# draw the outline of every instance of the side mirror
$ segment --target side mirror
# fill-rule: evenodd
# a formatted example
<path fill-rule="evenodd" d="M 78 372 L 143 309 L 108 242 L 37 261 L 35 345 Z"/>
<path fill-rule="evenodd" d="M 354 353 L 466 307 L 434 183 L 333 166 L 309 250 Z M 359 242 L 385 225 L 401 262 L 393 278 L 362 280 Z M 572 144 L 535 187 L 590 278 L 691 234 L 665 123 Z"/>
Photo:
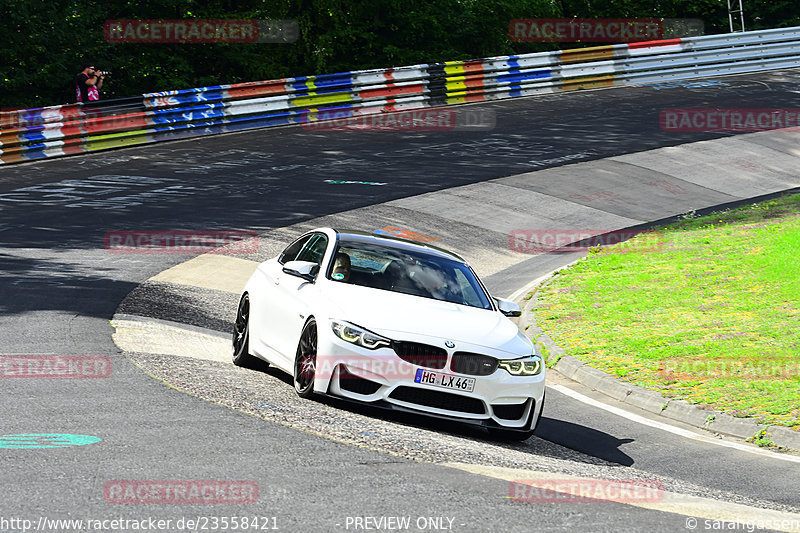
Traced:
<path fill-rule="evenodd" d="M 285 263 L 282 269 L 283 272 L 307 280 L 305 281 L 314 282 L 319 269 L 319 265 L 313 262 L 303 261 L 290 261 Z"/>
<path fill-rule="evenodd" d="M 515 303 L 509 300 L 504 299 L 500 298 L 494 298 L 497 304 L 499 311 L 504 315 L 508 317 L 517 317 L 521 316 L 522 312 L 521 308 Z"/>

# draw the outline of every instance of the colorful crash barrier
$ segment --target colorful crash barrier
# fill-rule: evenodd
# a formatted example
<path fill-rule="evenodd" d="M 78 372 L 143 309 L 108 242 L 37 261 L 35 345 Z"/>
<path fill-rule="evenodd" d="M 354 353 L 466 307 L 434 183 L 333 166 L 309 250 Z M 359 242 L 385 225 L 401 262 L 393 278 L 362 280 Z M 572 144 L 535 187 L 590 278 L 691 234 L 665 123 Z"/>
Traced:
<path fill-rule="evenodd" d="M 176 139 L 275 126 L 327 120 L 332 117 L 347 117 L 511 98 L 573 90 L 665 82 L 709 76 L 743 73 L 800 66 L 800 27 L 634 43 L 480 59 L 349 72 L 169 91 L 95 102 L 0 112 L 0 161 L 5 164 Z"/>

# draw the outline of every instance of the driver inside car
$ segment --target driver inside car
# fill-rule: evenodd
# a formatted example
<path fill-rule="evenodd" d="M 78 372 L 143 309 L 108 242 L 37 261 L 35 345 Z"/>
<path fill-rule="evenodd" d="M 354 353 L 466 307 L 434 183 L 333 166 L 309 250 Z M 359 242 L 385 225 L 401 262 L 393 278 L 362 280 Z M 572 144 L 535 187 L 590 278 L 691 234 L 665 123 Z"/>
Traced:
<path fill-rule="evenodd" d="M 346 282 L 350 279 L 351 263 L 349 255 L 343 252 L 337 252 L 335 257 L 334 264 L 331 274 L 331 279 L 338 281 Z"/>

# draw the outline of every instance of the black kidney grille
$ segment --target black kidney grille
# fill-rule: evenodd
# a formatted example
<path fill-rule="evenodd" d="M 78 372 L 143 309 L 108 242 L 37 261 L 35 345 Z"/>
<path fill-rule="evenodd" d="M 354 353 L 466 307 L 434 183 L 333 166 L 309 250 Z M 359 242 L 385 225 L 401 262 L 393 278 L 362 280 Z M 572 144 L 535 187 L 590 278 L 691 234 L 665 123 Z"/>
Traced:
<path fill-rule="evenodd" d="M 436 369 L 444 369 L 447 362 L 447 352 L 445 349 L 430 345 L 415 342 L 395 341 L 392 346 L 396 354 L 405 361 L 418 366 Z"/>
<path fill-rule="evenodd" d="M 493 357 L 480 354 L 465 352 L 456 352 L 453 356 L 451 362 L 450 369 L 455 372 L 470 375 L 485 376 L 493 374 L 496 370 L 498 366 L 498 360 Z"/>
<path fill-rule="evenodd" d="M 474 414 L 485 414 L 485 408 L 483 402 L 477 399 L 445 392 L 413 387 L 399 386 L 390 394 L 390 398 L 405 402 L 452 411 Z"/>

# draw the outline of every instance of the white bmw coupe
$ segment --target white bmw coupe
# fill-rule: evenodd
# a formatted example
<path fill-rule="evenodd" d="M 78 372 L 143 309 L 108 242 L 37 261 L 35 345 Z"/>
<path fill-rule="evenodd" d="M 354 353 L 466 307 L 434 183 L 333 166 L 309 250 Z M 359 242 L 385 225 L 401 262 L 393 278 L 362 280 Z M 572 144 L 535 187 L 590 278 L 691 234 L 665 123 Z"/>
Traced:
<path fill-rule="evenodd" d="M 521 308 L 511 301 L 491 297 L 469 265 L 458 255 L 436 247 L 397 238 L 319 228 L 304 235 L 288 246 L 278 257 L 261 263 L 248 281 L 240 300 L 233 333 L 233 363 L 249 367 L 258 358 L 292 375 L 297 394 L 304 398 L 323 393 L 380 407 L 418 413 L 481 425 L 500 438 L 523 440 L 531 436 L 543 411 L 545 372 L 542 356 L 507 316 L 519 316 Z"/>

